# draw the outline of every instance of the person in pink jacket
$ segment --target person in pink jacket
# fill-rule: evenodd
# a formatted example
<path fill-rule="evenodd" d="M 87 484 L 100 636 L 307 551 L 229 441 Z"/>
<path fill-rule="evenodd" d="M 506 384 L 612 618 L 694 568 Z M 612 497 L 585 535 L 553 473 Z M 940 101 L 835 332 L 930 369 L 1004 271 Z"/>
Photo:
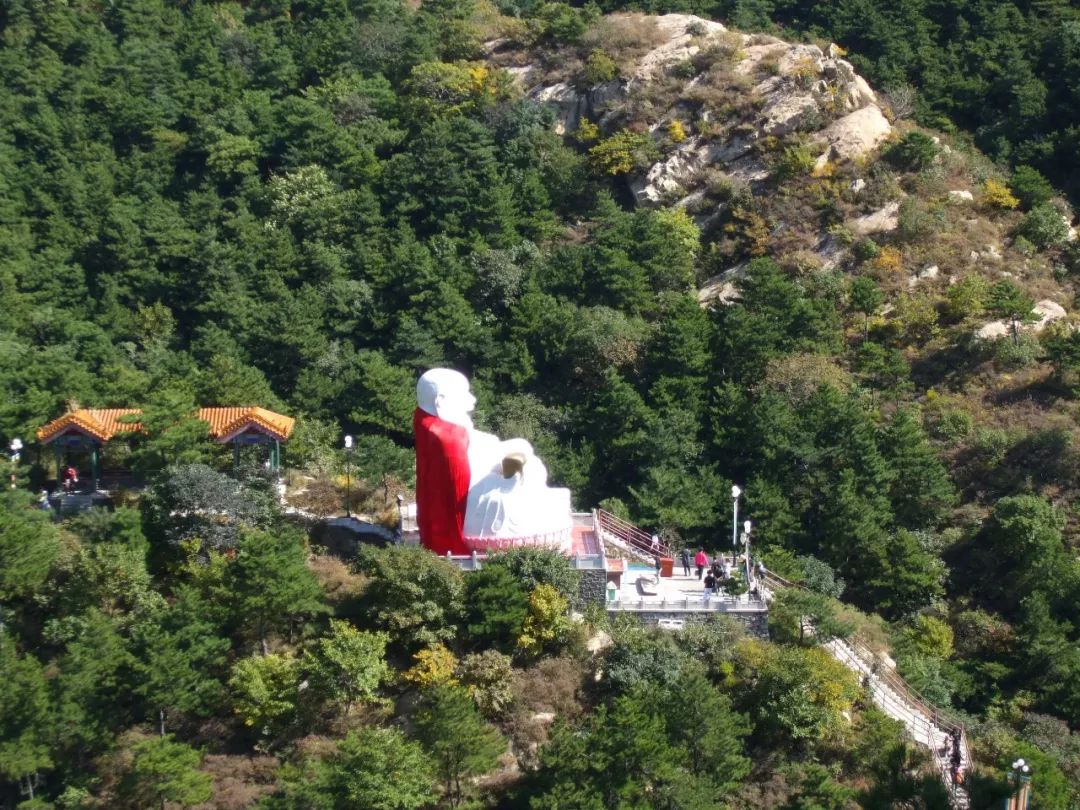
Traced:
<path fill-rule="evenodd" d="M 705 569 L 708 565 L 708 557 L 703 549 L 699 549 L 694 559 L 694 562 L 697 569 L 697 578 L 700 580 Z"/>

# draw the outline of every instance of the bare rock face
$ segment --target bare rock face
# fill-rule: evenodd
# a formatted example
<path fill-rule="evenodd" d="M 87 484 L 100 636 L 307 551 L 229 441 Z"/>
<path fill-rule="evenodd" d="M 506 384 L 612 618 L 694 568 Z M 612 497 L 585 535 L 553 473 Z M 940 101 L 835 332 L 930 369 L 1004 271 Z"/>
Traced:
<path fill-rule="evenodd" d="M 1067 314 L 1062 306 L 1051 300 L 1045 299 L 1036 303 L 1033 309 L 1033 313 L 1038 319 L 1030 323 L 1018 325 L 1020 331 L 1036 333 L 1041 332 L 1051 323 L 1065 318 Z M 996 320 L 986 324 L 976 331 L 976 337 L 985 340 L 992 340 L 1002 338 L 1011 334 L 1012 325 L 1010 321 L 1004 320 Z"/>
<path fill-rule="evenodd" d="M 891 134 L 892 128 L 879 107 L 869 104 L 833 122 L 815 136 L 815 140 L 828 144 L 831 160 L 853 160 L 873 150 Z"/>
<path fill-rule="evenodd" d="M 601 121 L 612 104 L 623 99 L 626 94 L 626 88 L 621 81 L 616 80 L 593 87 L 583 93 L 565 82 L 547 86 L 541 86 L 530 92 L 530 98 L 547 106 L 555 112 L 556 118 L 555 131 L 562 136 L 571 132 L 582 118 Z"/>
<path fill-rule="evenodd" d="M 645 102 L 650 107 L 648 127 L 656 140 L 664 142 L 662 134 L 673 119 L 697 124 L 698 133 L 673 147 L 667 142 L 668 153 L 653 165 L 629 178 L 630 187 L 639 205 L 686 204 L 702 171 L 713 166 L 737 181 L 753 183 L 765 179 L 770 172 L 754 148 L 761 139 L 782 137 L 796 131 L 811 132 L 810 143 L 822 162 L 855 159 L 876 148 L 893 130 L 879 107 L 875 93 L 836 49 L 789 43 L 774 37 L 734 33 L 720 24 L 693 15 L 669 14 L 653 18 L 660 41 L 618 79 L 583 90 L 565 82 L 544 84 L 541 69 L 517 65 L 512 72 L 528 97 L 554 110 L 559 134 L 571 133 L 583 117 L 609 130 L 617 128 L 622 105 Z M 693 57 L 714 46 L 730 50 L 741 42 L 730 66 L 732 77 L 746 84 L 741 120 L 713 120 L 713 113 L 702 105 L 670 91 L 650 94 L 650 88 L 671 80 L 672 66 L 694 70 Z M 707 66 L 684 80 L 687 90 L 708 81 Z M 667 99 L 667 107 L 657 106 L 656 99 Z"/>
<path fill-rule="evenodd" d="M 702 36 L 712 37 L 728 30 L 721 24 L 692 15 L 682 14 L 667 14 L 656 18 L 657 28 L 669 37 L 667 41 L 651 51 L 642 58 L 634 75 L 636 81 L 648 81 L 659 72 L 674 64 L 685 61 L 698 53 L 701 48 L 693 42 Z"/>
<path fill-rule="evenodd" d="M 875 233 L 892 231 L 898 227 L 899 201 L 893 201 L 877 211 L 847 222 L 847 226 L 855 235 L 865 236 Z"/>

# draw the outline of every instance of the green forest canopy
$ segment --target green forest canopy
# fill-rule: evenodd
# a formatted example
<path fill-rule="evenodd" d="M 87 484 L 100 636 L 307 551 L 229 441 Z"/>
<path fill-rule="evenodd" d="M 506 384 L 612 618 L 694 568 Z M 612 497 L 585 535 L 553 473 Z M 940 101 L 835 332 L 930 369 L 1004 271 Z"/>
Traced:
<path fill-rule="evenodd" d="M 958 369 L 973 376 L 985 358 L 962 337 L 999 296 L 970 283 L 938 300 L 901 298 L 901 328 L 870 326 L 881 300 L 865 285 L 851 303 L 843 274 L 808 273 L 743 241 L 732 258 L 749 260 L 736 304 L 707 311 L 698 305 L 694 282 L 716 267 L 696 239 L 671 239 L 696 229 L 685 213 L 622 208 L 609 176 L 552 132 L 550 113 L 520 98 L 502 75 L 477 62 L 487 7 L 443 0 L 419 7 L 331 0 L 228 3 L 121 0 L 109 4 L 12 2 L 0 9 L 0 291 L 0 436 L 27 436 L 71 403 L 140 406 L 165 415 L 198 405 L 259 404 L 301 414 L 314 446 L 335 444 L 338 429 L 364 435 L 360 474 L 409 476 L 409 419 L 417 373 L 444 363 L 471 374 L 488 428 L 529 438 L 582 507 L 604 502 L 687 543 L 709 543 L 728 526 L 730 482 L 741 482 L 769 565 L 883 615 L 903 674 L 935 701 L 964 713 L 985 742 L 977 754 L 988 767 L 1039 750 L 1040 806 L 1067 808 L 1078 792 L 1075 726 L 1080 715 L 1080 580 L 1074 548 L 1071 434 L 1063 427 L 1009 431 L 982 424 L 929 389 Z M 626 679 L 577 698 L 594 665 L 568 630 L 551 649 L 508 661 L 468 657 L 516 649 L 532 585 L 493 575 L 484 599 L 499 615 L 464 615 L 463 584 L 437 560 L 369 559 L 367 590 L 341 571 L 316 579 L 301 538 L 289 530 L 257 479 L 219 504 L 225 518 L 208 527 L 175 518 L 224 483 L 211 467 L 189 464 L 152 475 L 140 509 L 52 527 L 11 494 L 0 512 L 0 670 L 14 687 L 0 704 L 5 733 L 0 763 L 11 803 L 41 787 L 50 801 L 195 802 L 206 794 L 197 752 L 218 718 L 229 718 L 228 743 L 287 759 L 265 807 L 311 807 L 320 794 L 348 803 L 356 761 L 415 761 L 417 781 L 398 783 L 401 806 L 423 806 L 441 785 L 446 803 L 465 801 L 469 776 L 491 769 L 516 721 L 471 707 L 505 706 L 507 683 L 563 682 L 552 700 L 569 719 L 602 702 L 569 733 L 559 727 L 533 766 L 538 808 L 582 784 L 572 768 L 582 738 L 602 745 L 655 730 L 633 762 L 659 765 L 647 781 L 619 768 L 589 779 L 589 801 L 662 792 L 679 806 L 712 806 L 745 778 L 744 752 L 775 753 L 794 768 L 758 776 L 785 784 L 790 807 L 847 806 L 857 789 L 829 776 L 839 768 L 907 796 L 937 784 L 912 785 L 898 730 L 866 711 L 851 730 L 842 719 L 858 689 L 814 650 L 722 638 L 681 643 L 626 631 L 612 655 Z M 460 661 L 471 704 L 444 677 L 422 705 L 426 734 L 348 733 L 334 723 L 355 700 L 395 694 L 379 645 L 396 671 L 407 671 L 418 643 L 436 661 Z M 548 4 L 524 10 L 529 35 L 550 46 L 579 35 L 595 12 Z M 706 694 L 717 736 L 692 742 L 656 708 L 691 688 Z M 940 90 L 907 61 L 893 71 L 861 61 L 886 82 L 917 82 L 925 115 L 986 90 Z M 1048 397 L 1070 404 L 1077 353 L 1067 333 L 1046 342 L 1055 373 Z M 431 610 L 405 610 L 418 584 L 394 569 L 421 574 L 449 596 Z M 980 76 L 998 62 L 960 50 L 942 76 Z M 1039 368 L 1038 343 L 1017 340 L 1003 367 Z M 1050 148 L 1016 156 L 1050 170 L 1064 136 L 1044 133 Z M 316 756 L 289 747 L 309 730 L 336 741 Z M 695 771 L 690 745 L 723 764 L 731 779 Z M 816 689 L 811 712 L 781 713 L 808 682 Z M 1037 118 L 1023 114 L 994 130 L 1018 139 Z M 471 734 L 483 756 L 457 758 L 455 732 Z M 720 13 L 793 15 L 795 11 L 747 4 Z M 328 613 L 360 623 L 360 640 L 329 623 Z M 868 262 L 887 249 L 870 240 L 852 246 Z M 301 693 L 302 677 L 318 671 L 326 682 Z M 152 744 L 139 737 L 161 725 L 171 734 Z M 925 235 L 926 221 L 914 217 L 905 239 Z M 897 168 L 904 183 L 920 179 L 915 165 Z M 874 183 L 898 182 L 881 163 Z"/>

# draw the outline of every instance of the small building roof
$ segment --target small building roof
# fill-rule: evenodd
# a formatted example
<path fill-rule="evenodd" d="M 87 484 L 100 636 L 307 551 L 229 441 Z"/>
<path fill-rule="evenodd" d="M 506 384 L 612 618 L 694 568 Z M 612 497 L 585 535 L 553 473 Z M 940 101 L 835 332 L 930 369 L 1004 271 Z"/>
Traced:
<path fill-rule="evenodd" d="M 260 407 L 214 407 L 198 409 L 197 418 L 209 423 L 209 435 L 220 443 L 226 443 L 250 428 L 281 441 L 288 441 L 295 424 L 295 419 Z M 122 408 L 118 409 L 78 409 L 67 413 L 38 430 L 37 437 L 43 443 L 47 444 L 69 430 L 75 430 L 103 443 L 108 441 L 119 433 L 140 431 L 142 426 L 137 422 L 126 423 L 119 420 L 123 417 L 142 413 L 139 409 Z"/>
<path fill-rule="evenodd" d="M 127 431 L 137 431 L 141 426 L 137 423 L 121 423 L 120 417 L 142 413 L 139 409 L 122 408 L 118 409 L 79 409 L 72 411 L 49 423 L 37 431 L 37 438 L 44 443 L 48 443 L 63 433 L 69 428 L 73 428 L 102 442 L 108 441 L 115 434 Z"/>

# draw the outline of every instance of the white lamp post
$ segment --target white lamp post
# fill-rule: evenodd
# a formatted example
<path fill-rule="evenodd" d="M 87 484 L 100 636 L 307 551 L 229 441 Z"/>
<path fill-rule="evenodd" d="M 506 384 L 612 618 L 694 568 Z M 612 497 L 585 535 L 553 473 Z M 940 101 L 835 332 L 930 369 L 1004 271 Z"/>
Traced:
<path fill-rule="evenodd" d="M 1022 757 L 1012 763 L 1012 769 L 1009 774 L 1009 780 L 1013 788 L 1012 794 L 1007 801 L 1006 810 L 1027 810 L 1030 804 L 1030 767 Z"/>
<path fill-rule="evenodd" d="M 738 502 L 742 492 L 741 488 L 737 485 L 733 485 L 731 491 L 733 502 L 733 563 L 736 554 L 738 543 Z"/>
<path fill-rule="evenodd" d="M 743 541 L 745 556 L 745 564 L 747 588 L 751 587 L 750 538 L 752 523 L 748 518 L 743 525 Z"/>
<path fill-rule="evenodd" d="M 15 489 L 17 480 L 15 468 L 20 459 L 20 453 L 24 443 L 18 438 L 14 438 L 9 442 L 10 456 L 12 467 L 10 482 L 11 488 Z"/>
<path fill-rule="evenodd" d="M 347 491 L 346 496 L 346 516 L 351 518 L 351 457 L 353 450 L 353 437 L 350 435 L 344 435 L 344 447 L 346 458 Z"/>

